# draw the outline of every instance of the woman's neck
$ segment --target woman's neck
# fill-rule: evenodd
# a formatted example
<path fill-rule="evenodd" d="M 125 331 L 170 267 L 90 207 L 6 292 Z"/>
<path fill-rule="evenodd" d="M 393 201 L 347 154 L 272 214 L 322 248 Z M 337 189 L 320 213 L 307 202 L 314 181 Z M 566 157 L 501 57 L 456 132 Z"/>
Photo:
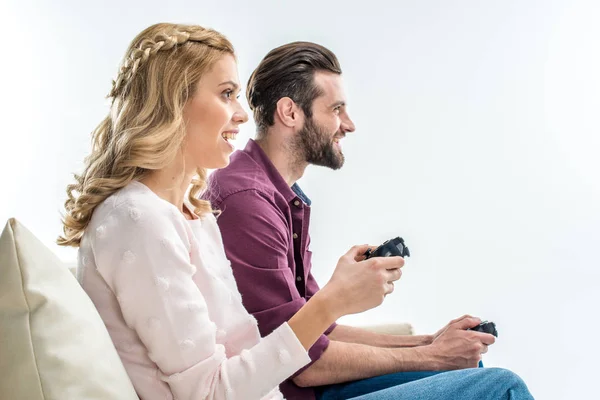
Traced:
<path fill-rule="evenodd" d="M 194 219 L 194 216 L 188 208 L 184 204 L 184 198 L 193 178 L 194 172 L 184 174 L 175 172 L 172 168 L 164 168 L 166 169 L 153 171 L 140 181 L 161 198 L 177 207 L 184 216 L 188 219 Z"/>

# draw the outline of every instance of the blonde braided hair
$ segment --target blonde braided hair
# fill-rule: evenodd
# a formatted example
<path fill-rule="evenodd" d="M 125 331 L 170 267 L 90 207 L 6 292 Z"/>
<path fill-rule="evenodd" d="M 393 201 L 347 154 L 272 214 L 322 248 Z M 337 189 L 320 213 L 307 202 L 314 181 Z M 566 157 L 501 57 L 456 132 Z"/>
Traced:
<path fill-rule="evenodd" d="M 125 90 L 126 83 L 132 80 L 140 64 L 146 62 L 150 56 L 162 50 L 166 51 L 171 49 L 178 44 L 182 44 L 188 41 L 190 37 L 190 33 L 183 31 L 175 31 L 170 35 L 163 33 L 158 34 L 156 38 L 144 38 L 141 42 L 138 47 L 132 49 L 128 57 L 126 57 L 121 67 L 117 79 L 113 81 L 113 86 L 109 96 L 113 98 L 117 97 L 121 91 Z"/>
<path fill-rule="evenodd" d="M 84 173 L 75 176 L 75 183 L 68 185 L 63 222 L 63 235 L 56 240 L 59 245 L 78 246 L 95 208 L 111 195 L 134 180 L 142 180 L 150 171 L 163 168 L 174 160 L 181 148 L 185 135 L 183 108 L 203 74 L 225 54 L 234 54 L 233 46 L 223 35 L 216 31 L 198 26 L 161 23 L 151 26 L 140 33 L 131 43 L 108 96 L 112 100 L 109 114 L 92 133 L 92 152 L 85 160 Z M 189 199 L 198 215 L 212 211 L 209 202 L 197 198 L 205 186 L 206 170 L 199 169 L 189 191 Z"/>

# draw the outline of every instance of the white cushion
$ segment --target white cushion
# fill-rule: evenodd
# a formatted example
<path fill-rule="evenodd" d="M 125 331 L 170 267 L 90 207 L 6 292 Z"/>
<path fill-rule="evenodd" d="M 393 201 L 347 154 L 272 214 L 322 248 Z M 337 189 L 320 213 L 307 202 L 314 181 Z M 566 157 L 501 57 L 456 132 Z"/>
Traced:
<path fill-rule="evenodd" d="M 413 326 L 409 323 L 397 323 L 395 324 L 385 324 L 365 326 L 361 326 L 361 328 L 377 333 L 383 334 L 400 335 L 414 335 L 414 330 Z"/>
<path fill-rule="evenodd" d="M 138 400 L 137 396 L 109 336 L 105 326 L 92 303 L 68 268 L 26 228 L 15 220 L 10 219 L 0 237 L 0 399 L 13 400 L 116 400 Z"/>

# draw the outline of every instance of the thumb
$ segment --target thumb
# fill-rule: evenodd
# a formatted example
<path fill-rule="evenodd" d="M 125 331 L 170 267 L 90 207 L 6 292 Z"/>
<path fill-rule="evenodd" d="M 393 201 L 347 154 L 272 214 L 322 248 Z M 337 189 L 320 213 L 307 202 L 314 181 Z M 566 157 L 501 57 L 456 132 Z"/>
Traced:
<path fill-rule="evenodd" d="M 459 320 L 455 324 L 455 325 L 458 329 L 465 330 L 472 328 L 478 325 L 482 322 L 479 318 L 475 317 L 470 317 Z"/>
<path fill-rule="evenodd" d="M 371 246 L 367 244 L 364 244 L 360 245 L 356 245 L 351 248 L 345 255 L 354 259 L 359 256 L 363 256 L 364 254 Z"/>

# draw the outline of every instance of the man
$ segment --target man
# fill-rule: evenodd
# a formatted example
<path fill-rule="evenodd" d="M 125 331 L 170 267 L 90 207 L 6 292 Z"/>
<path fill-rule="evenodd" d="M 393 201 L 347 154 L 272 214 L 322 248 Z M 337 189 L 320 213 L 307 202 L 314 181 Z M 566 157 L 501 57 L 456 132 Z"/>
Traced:
<path fill-rule="evenodd" d="M 340 67 L 337 59 L 331 51 L 315 43 L 295 42 L 274 49 L 265 57 L 249 79 L 246 97 L 254 114 L 257 130 L 255 140 L 250 140 L 245 149 L 234 153 L 227 168 L 217 171 L 211 176 L 204 198 L 209 199 L 215 208 L 222 211 L 218 219 L 225 247 L 245 306 L 257 319 L 261 335 L 265 336 L 293 316 L 319 288 L 312 274 L 309 229 L 311 202 L 296 183 L 308 165 L 319 165 L 334 169 L 340 169 L 345 162 L 340 141 L 356 129 L 347 112 Z M 476 318 L 465 316 L 451 322 L 434 335 L 414 336 L 397 336 L 377 334 L 357 328 L 333 324 L 309 351 L 312 362 L 282 385 L 281 389 L 288 400 L 349 398 L 418 379 L 424 382 L 443 371 L 478 367 L 481 356 L 494 341 L 494 336 L 466 330 L 481 322 Z M 447 383 L 457 381 L 452 374 L 432 386 L 442 388 L 444 394 L 465 390 Z M 515 390 L 528 390 L 515 374 L 512 380 L 503 380 Z M 483 391 L 487 386 L 478 381 Z"/>

